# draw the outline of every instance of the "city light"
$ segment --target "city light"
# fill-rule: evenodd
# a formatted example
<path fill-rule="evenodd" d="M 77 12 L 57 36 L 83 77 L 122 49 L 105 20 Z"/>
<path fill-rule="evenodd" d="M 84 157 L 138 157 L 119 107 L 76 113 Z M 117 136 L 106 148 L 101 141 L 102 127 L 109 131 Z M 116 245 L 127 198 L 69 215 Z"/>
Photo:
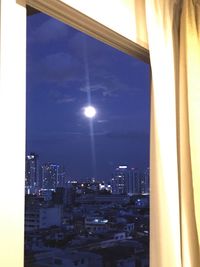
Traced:
<path fill-rule="evenodd" d="M 119 166 L 119 169 L 127 169 L 127 166 Z"/>

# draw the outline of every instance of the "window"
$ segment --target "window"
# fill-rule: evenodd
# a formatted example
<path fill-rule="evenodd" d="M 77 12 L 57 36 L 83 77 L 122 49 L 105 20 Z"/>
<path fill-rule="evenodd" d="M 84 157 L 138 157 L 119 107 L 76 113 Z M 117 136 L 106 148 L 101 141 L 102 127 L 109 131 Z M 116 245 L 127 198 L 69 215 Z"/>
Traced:
<path fill-rule="evenodd" d="M 15 44 L 11 50 L 6 45 L 6 52 L 3 48 L 2 53 L 7 62 L 3 62 L 2 67 L 7 67 L 9 64 L 9 74 L 6 70 L 3 74 L 7 73 L 9 77 L 5 79 L 6 83 L 2 85 L 5 90 L 5 94 L 2 99 L 7 107 L 3 110 L 9 113 L 10 108 L 19 111 L 12 115 L 12 119 L 15 123 L 9 125 L 13 127 L 10 132 L 15 133 L 12 138 L 12 143 L 9 139 L 9 148 L 8 145 L 8 140 L 9 136 L 5 130 L 5 139 L 2 132 L 3 148 L 5 144 L 6 149 L 4 151 L 9 153 L 2 153 L 2 163 L 9 172 L 4 176 L 9 178 L 8 179 L 3 179 L 3 188 L 10 188 L 9 176 L 13 173 L 13 177 L 18 177 L 13 182 L 13 199 L 15 199 L 15 206 L 13 206 L 13 201 L 8 202 L 6 206 L 6 210 L 13 211 L 14 218 L 13 223 L 15 225 L 21 225 L 20 230 L 11 224 L 9 228 L 2 237 L 4 244 L 9 243 L 9 247 L 12 252 L 13 257 L 7 257 L 7 247 L 4 245 L 5 252 L 1 258 L 1 265 L 5 265 L 5 262 L 12 266 L 17 262 L 19 267 L 21 266 L 23 257 L 22 256 L 23 245 L 22 238 L 23 225 L 21 217 L 23 213 L 23 197 L 20 198 L 19 195 L 23 196 L 23 189 L 20 189 L 23 183 L 23 171 L 24 165 L 23 156 L 24 130 L 24 126 L 22 122 L 25 118 L 25 114 L 23 108 L 24 103 L 22 99 L 24 99 L 24 94 L 23 90 L 25 81 L 25 70 L 24 66 L 25 52 L 25 42 L 24 44 L 25 36 L 25 22 L 24 18 L 25 14 L 25 8 L 19 6 L 19 2 L 21 3 L 25 1 L 4 1 L 9 3 L 3 6 L 2 11 L 5 15 L 4 18 L 9 18 L 11 15 L 13 19 L 9 23 L 2 24 L 8 37 L 3 36 L 2 40 L 6 40 L 10 43 Z M 29 1 L 27 1 L 42 11 L 41 2 L 47 2 L 49 9 L 46 6 L 46 12 L 55 15 L 55 1 Z M 148 55 L 147 51 L 142 49 L 130 42 L 131 50 L 133 45 L 135 49 L 131 53 L 143 56 L 148 60 Z M 14 174 L 9 168 L 7 161 L 10 165 L 10 155 L 14 155 L 15 152 L 16 159 L 13 163 Z M 10 97 L 10 89 L 13 92 L 12 97 L 16 100 L 14 105 L 9 101 Z M 66 14 L 70 13 L 57 6 L 59 11 L 59 12 Z M 85 20 L 79 19 L 74 14 L 73 19 L 76 21 L 82 22 Z M 123 46 L 126 42 L 120 41 L 118 47 Z M 5 210 L 5 216 L 2 217 L 5 218 L 4 223 L 7 222 L 7 213 Z M 16 206 L 18 209 L 18 216 L 15 216 Z M 90 23 L 90 20 L 85 27 L 86 29 Z M 93 35 L 96 28 L 98 27 L 93 27 Z M 6 130 L 8 125 L 5 120 L 5 124 Z M 1 199 L 5 199 L 4 193 Z M 18 145 L 20 142 L 20 147 L 18 150 Z M 13 33 L 18 32 L 17 36 Z M 127 50 L 129 46 L 125 45 Z M 117 39 L 118 35 L 114 35 Z M 106 36 L 102 39 L 106 40 Z M 109 44 L 113 44 L 111 40 Z"/>
<path fill-rule="evenodd" d="M 28 19 L 27 72 L 27 157 L 36 168 L 27 171 L 26 187 L 27 197 L 35 195 L 35 203 L 38 207 L 58 204 L 57 199 L 61 200 L 60 204 L 66 216 L 70 213 L 72 226 L 77 225 L 77 217 L 87 218 L 87 210 L 84 203 L 89 204 L 98 217 L 87 219 L 92 222 L 93 233 L 89 233 L 91 238 L 95 238 L 95 233 L 105 233 L 109 242 L 108 234 L 113 234 L 109 227 L 114 224 L 119 247 L 122 239 L 126 239 L 128 247 L 130 239 L 136 241 L 148 253 L 146 246 L 147 238 L 141 226 L 145 224 L 148 230 L 148 198 L 149 174 L 147 169 L 141 176 L 137 168 L 143 160 L 148 168 L 148 136 L 141 135 L 140 131 L 145 133 L 149 125 L 149 89 L 147 66 L 95 40 L 72 28 L 41 14 L 36 14 Z M 83 223 L 82 228 L 72 231 L 74 236 L 71 241 L 74 245 L 82 246 L 83 241 L 80 237 L 88 238 L 87 225 Z M 134 233 L 128 232 L 125 227 L 128 220 L 134 221 L 135 216 L 140 216 L 140 220 L 136 223 Z M 100 203 L 93 205 L 100 197 L 105 198 L 112 204 L 115 197 L 119 202 L 113 207 L 108 207 Z M 42 192 L 50 193 L 48 198 L 44 198 L 44 203 L 39 205 L 39 198 Z M 68 249 L 67 239 L 62 242 L 54 241 L 54 247 L 63 246 Z M 47 220 L 47 225 L 54 226 L 54 220 L 50 216 Z M 56 226 L 60 227 L 62 219 L 60 215 L 55 213 L 58 219 Z M 126 257 L 133 256 L 134 247 L 129 247 L 130 253 Z M 99 248 L 104 237 L 98 236 Z M 66 160 L 68 175 L 63 166 Z M 144 204 L 140 207 L 136 205 L 139 200 Z M 113 172 L 112 177 L 109 177 L 109 167 Z M 146 127 L 141 127 L 143 119 L 146 123 Z M 41 172 L 37 171 L 40 159 Z M 112 218 L 105 218 L 114 211 Z M 54 229 L 49 227 L 48 233 Z M 27 164 L 28 169 L 31 164 Z"/>

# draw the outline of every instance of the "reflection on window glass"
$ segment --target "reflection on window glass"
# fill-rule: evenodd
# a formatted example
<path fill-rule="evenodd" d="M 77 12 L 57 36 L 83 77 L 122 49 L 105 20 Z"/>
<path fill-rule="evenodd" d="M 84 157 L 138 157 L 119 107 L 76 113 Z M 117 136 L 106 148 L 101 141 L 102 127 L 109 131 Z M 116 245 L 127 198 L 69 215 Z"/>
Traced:
<path fill-rule="evenodd" d="M 33 12 L 27 19 L 27 122 L 25 192 L 25 266 L 53 266 L 70 266 L 99 267 L 107 266 L 140 267 L 149 266 L 149 122 L 150 118 L 149 75 L 149 66 L 142 62 L 119 51 L 87 35 L 44 14 Z"/>

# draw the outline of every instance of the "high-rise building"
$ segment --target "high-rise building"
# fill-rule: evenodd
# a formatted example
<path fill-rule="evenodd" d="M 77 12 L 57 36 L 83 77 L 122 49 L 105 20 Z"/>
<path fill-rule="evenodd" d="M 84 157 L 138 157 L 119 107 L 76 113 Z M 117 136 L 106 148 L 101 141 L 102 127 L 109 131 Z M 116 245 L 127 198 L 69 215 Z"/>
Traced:
<path fill-rule="evenodd" d="M 123 166 L 119 166 L 116 168 L 111 181 L 112 193 L 115 194 L 126 194 L 127 192 L 127 183 L 129 175 L 128 167 L 124 165 Z"/>
<path fill-rule="evenodd" d="M 144 173 L 144 193 L 147 193 L 148 195 L 150 187 L 150 182 L 149 177 L 150 179 L 149 175 L 150 177 L 149 168 L 147 168 Z"/>
<path fill-rule="evenodd" d="M 124 165 L 120 166 L 119 166 L 116 168 L 111 181 L 112 193 L 115 194 L 125 194 L 130 195 L 139 194 L 141 191 L 141 183 L 140 174 L 138 169 L 134 168 L 129 169 L 128 166 Z"/>
<path fill-rule="evenodd" d="M 35 153 L 30 153 L 30 154 L 26 156 L 26 167 L 25 178 L 25 190 L 26 194 L 29 194 L 36 193 L 38 189 L 38 155 L 34 154 Z"/>
<path fill-rule="evenodd" d="M 78 186 L 78 182 L 76 181 L 68 181 L 68 183 L 66 185 L 66 202 L 67 206 L 70 206 L 74 204 L 76 200 L 76 191 Z"/>
<path fill-rule="evenodd" d="M 143 173 L 141 177 L 141 193 L 144 194 L 148 194 L 149 192 L 149 186 L 150 188 L 149 180 L 149 168 L 147 168 Z"/>
<path fill-rule="evenodd" d="M 66 185 L 67 180 L 66 179 L 66 174 L 65 169 L 64 167 L 60 165 L 59 168 L 58 176 L 57 187 L 65 187 Z"/>
<path fill-rule="evenodd" d="M 50 189 L 48 190 L 56 189 L 57 186 L 59 182 L 59 173 L 60 165 L 56 164 L 53 164 L 49 162 L 41 166 L 42 184 L 42 188 L 45 189 Z"/>
<path fill-rule="evenodd" d="M 139 170 L 135 168 L 131 168 L 129 171 L 129 174 L 128 179 L 126 184 L 127 186 L 127 194 L 131 195 L 138 194 L 141 192 L 141 182 Z"/>

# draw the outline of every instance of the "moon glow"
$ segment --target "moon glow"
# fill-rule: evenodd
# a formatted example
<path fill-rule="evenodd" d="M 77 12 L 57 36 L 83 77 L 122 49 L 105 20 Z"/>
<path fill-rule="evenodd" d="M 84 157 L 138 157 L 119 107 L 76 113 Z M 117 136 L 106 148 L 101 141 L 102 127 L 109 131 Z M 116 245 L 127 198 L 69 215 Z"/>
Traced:
<path fill-rule="evenodd" d="M 96 113 L 96 109 L 92 106 L 88 106 L 84 108 L 84 114 L 87 118 L 91 118 L 95 117 Z"/>

